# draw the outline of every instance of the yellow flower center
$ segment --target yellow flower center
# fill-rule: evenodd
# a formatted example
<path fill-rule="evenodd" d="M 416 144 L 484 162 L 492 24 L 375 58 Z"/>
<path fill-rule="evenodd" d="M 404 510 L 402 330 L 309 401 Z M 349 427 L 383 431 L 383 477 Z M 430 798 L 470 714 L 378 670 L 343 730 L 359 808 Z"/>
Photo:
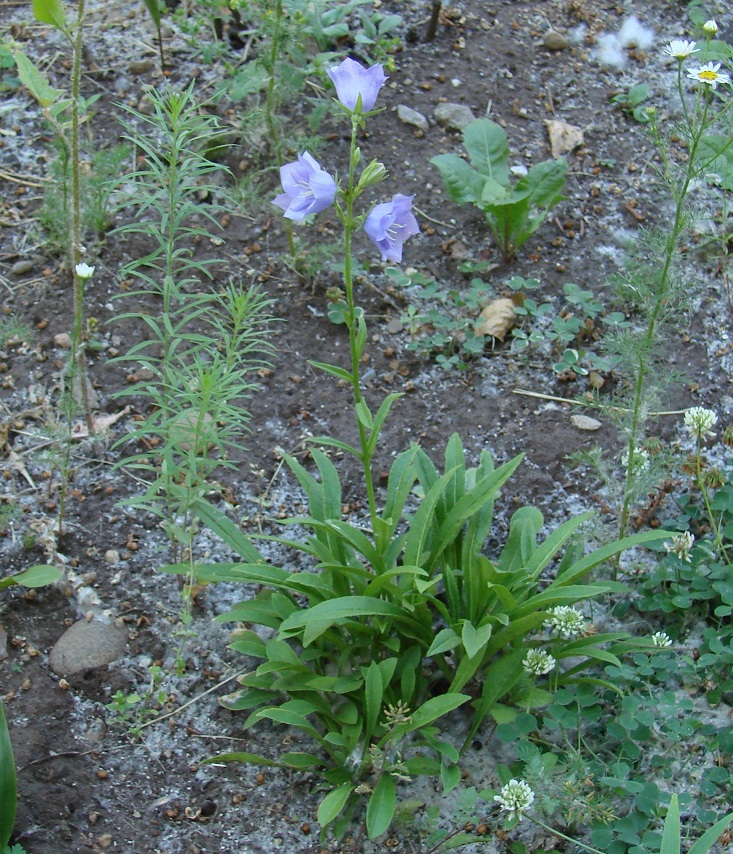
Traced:
<path fill-rule="evenodd" d="M 717 72 L 712 70 L 704 70 L 699 73 L 699 80 L 707 82 L 714 82 L 718 80 L 719 76 Z"/>

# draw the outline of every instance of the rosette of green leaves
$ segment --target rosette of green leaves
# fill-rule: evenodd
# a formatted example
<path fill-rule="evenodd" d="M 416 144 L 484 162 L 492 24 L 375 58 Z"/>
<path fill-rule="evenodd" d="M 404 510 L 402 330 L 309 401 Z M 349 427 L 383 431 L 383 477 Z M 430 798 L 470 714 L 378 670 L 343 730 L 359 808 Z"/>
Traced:
<path fill-rule="evenodd" d="M 651 531 L 624 538 L 587 554 L 577 533 L 593 514 L 581 514 L 562 524 L 541 543 L 536 540 L 545 520 L 537 508 L 521 507 L 512 517 L 507 543 L 493 562 L 483 552 L 492 527 L 495 489 L 483 487 L 497 480 L 490 454 L 483 452 L 478 467 L 468 468 L 459 436 L 452 436 L 445 451 L 445 471 L 442 477 L 428 456 L 419 448 L 413 461 L 425 496 L 438 494 L 426 520 L 426 529 L 421 554 L 410 558 L 428 572 L 415 582 L 443 623 L 427 651 L 428 657 L 450 654 L 452 674 L 449 691 L 462 691 L 473 683 L 481 695 L 474 703 L 474 719 L 467 745 L 489 712 L 510 717 L 515 713 L 499 704 L 506 696 L 521 707 L 546 705 L 552 695 L 529 680 L 521 666 L 528 649 L 540 645 L 554 656 L 559 666 L 552 679 L 555 685 L 590 680 L 597 684 L 597 678 L 582 673 L 595 662 L 616 663 L 619 655 L 634 643 L 627 632 L 611 632 L 569 639 L 536 637 L 553 607 L 574 604 L 626 588 L 613 581 L 587 581 L 590 571 L 628 548 L 668 536 L 665 532 Z M 501 468 L 510 474 L 522 460 L 519 456 Z M 478 506 L 474 497 L 484 494 L 486 499 Z M 563 669 L 562 660 L 571 662 Z"/>
<path fill-rule="evenodd" d="M 488 119 L 478 119 L 467 126 L 463 134 L 463 142 L 471 164 L 454 153 L 440 154 L 430 160 L 440 170 L 448 196 L 454 202 L 459 204 L 472 203 L 484 212 L 491 231 L 505 262 L 509 262 L 518 250 L 542 225 L 551 211 L 564 197 L 562 193 L 565 185 L 567 166 L 565 159 L 549 160 L 536 164 L 512 186 L 509 165 L 509 148 L 506 134 L 501 126 Z"/>

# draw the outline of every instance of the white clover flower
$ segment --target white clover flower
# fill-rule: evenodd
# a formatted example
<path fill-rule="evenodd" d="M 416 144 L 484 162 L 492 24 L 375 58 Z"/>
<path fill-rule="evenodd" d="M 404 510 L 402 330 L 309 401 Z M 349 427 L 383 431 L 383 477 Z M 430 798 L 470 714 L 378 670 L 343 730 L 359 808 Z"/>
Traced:
<path fill-rule="evenodd" d="M 682 560 L 689 563 L 691 562 L 690 552 L 695 540 L 695 536 L 688 531 L 672 536 L 672 541 L 664 544 L 667 552 L 675 554 Z"/>
<path fill-rule="evenodd" d="M 718 25 L 715 19 L 710 19 L 703 24 L 702 28 L 705 33 L 710 36 L 714 36 L 718 33 L 719 29 Z"/>
<path fill-rule="evenodd" d="M 688 57 L 698 51 L 695 41 L 678 40 L 674 39 L 663 50 L 664 53 L 680 61 Z"/>
<path fill-rule="evenodd" d="M 534 793 L 528 784 L 522 780 L 511 779 L 507 784 L 502 787 L 500 794 L 494 796 L 494 800 L 499 804 L 501 809 L 509 813 L 509 818 L 516 818 L 521 819 L 523 812 L 527 811 L 533 802 L 535 797 Z"/>
<path fill-rule="evenodd" d="M 731 79 L 728 74 L 720 71 L 721 63 L 708 62 L 697 68 L 690 69 L 687 73 L 687 77 L 709 86 L 713 89 L 717 89 L 719 83 L 729 84 Z"/>
<path fill-rule="evenodd" d="M 621 458 L 622 465 L 626 468 L 631 470 L 632 474 L 637 474 L 649 469 L 649 454 L 645 449 L 641 448 L 635 447 L 630 461 L 629 456 L 628 449 L 623 452 Z"/>
<path fill-rule="evenodd" d="M 715 412 L 709 409 L 702 407 L 692 407 L 685 412 L 684 419 L 684 424 L 699 440 L 707 436 L 711 437 L 715 435 L 710 428 L 717 424 L 718 418 Z"/>
<path fill-rule="evenodd" d="M 527 653 L 522 663 L 525 671 L 537 676 L 546 674 L 553 670 L 556 664 L 554 657 L 544 650 L 538 649 L 530 649 Z"/>
<path fill-rule="evenodd" d="M 585 628 L 585 620 L 581 613 L 574 608 L 569 606 L 558 606 L 548 611 L 548 617 L 543 623 L 550 628 L 556 630 L 561 637 L 569 639 L 582 633 Z"/>
<path fill-rule="evenodd" d="M 669 647 L 672 645 L 672 641 L 670 637 L 664 632 L 658 631 L 651 636 L 651 640 L 654 646 L 661 648 Z"/>
<path fill-rule="evenodd" d="M 91 279 L 95 271 L 95 267 L 82 262 L 76 265 L 75 270 L 78 277 L 82 279 Z"/>

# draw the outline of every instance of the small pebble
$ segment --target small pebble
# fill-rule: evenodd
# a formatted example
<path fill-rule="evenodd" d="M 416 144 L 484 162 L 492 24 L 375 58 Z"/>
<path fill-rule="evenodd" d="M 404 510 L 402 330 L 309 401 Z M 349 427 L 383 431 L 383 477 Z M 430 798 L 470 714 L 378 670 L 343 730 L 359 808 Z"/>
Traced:
<path fill-rule="evenodd" d="M 11 269 L 12 274 L 16 276 L 21 276 L 30 273 L 34 267 L 34 261 L 27 259 L 23 260 L 20 260 L 14 263 Z"/>
<path fill-rule="evenodd" d="M 566 48 L 568 44 L 566 37 L 554 30 L 550 29 L 545 32 L 543 39 L 544 46 L 549 50 L 554 51 L 560 51 Z"/>
<path fill-rule="evenodd" d="M 59 333 L 53 337 L 54 345 L 63 349 L 70 349 L 72 345 L 72 341 L 71 337 L 68 333 L 62 332 L 64 333 Z"/>

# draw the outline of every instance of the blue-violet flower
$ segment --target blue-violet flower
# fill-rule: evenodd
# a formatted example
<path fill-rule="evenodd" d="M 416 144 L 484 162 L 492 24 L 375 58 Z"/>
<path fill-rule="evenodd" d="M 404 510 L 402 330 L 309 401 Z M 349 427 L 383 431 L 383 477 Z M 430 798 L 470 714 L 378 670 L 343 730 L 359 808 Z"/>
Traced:
<path fill-rule="evenodd" d="M 320 166 L 320 164 L 307 152 L 298 155 L 298 161 L 283 165 L 280 170 L 281 181 L 284 192 L 273 199 L 273 203 L 284 210 L 284 217 L 294 220 L 302 220 L 305 216 L 322 211 L 332 204 L 336 196 L 337 186 L 335 179 Z"/>
<path fill-rule="evenodd" d="M 361 111 L 365 113 L 372 110 L 379 91 L 387 78 L 384 73 L 383 67 L 379 64 L 366 68 L 351 58 L 345 58 L 340 65 L 329 68 L 327 73 L 335 85 L 339 102 L 352 111 L 356 109 L 359 99 L 361 95 Z"/>
<path fill-rule="evenodd" d="M 376 205 L 369 213 L 364 224 L 364 229 L 368 236 L 380 250 L 382 255 L 382 260 L 388 260 L 399 263 L 402 258 L 403 242 L 411 236 L 420 232 L 417 221 L 411 211 L 413 196 L 408 196 L 401 194 L 395 194 L 390 202 Z"/>

